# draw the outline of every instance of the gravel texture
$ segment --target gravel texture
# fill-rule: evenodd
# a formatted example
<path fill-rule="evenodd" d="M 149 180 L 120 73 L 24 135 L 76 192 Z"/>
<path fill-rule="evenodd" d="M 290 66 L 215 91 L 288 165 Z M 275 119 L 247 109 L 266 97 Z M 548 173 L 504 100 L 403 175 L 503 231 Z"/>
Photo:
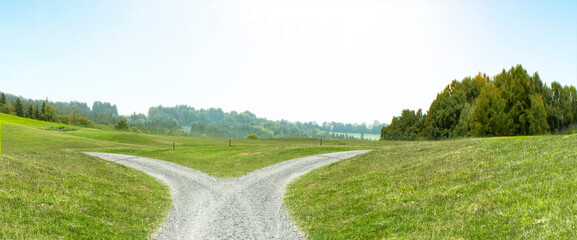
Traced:
<path fill-rule="evenodd" d="M 283 196 L 288 183 L 314 169 L 340 160 L 350 158 L 369 151 L 350 151 L 316 155 L 290 160 L 257 170 L 237 178 L 216 178 L 205 173 L 165 161 L 127 155 L 104 153 L 86 153 L 86 154 L 141 170 L 148 174 L 161 180 L 169 186 L 173 201 L 173 205 L 164 223 L 155 235 L 155 239 L 304 239 L 292 221 L 283 203 Z"/>

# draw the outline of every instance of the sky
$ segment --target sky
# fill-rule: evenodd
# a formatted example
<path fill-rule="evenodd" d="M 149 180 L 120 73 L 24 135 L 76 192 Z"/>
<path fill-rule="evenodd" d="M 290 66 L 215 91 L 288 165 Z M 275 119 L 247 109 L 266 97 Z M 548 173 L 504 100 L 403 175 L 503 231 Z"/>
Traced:
<path fill-rule="evenodd" d="M 90 107 L 93 101 L 105 101 L 117 105 L 120 114 L 147 113 L 149 107 L 185 104 L 197 108 L 221 108 L 225 111 L 249 111 L 271 120 L 360 123 L 378 121 L 388 123 L 404 109 L 427 109 L 440 91 L 452 81 L 475 75 L 479 72 L 493 76 L 520 63 L 530 74 L 538 72 L 542 80 L 549 84 L 555 80 L 564 85 L 577 85 L 577 1 L 515 0 L 381 0 L 377 1 L 311 0 L 266 0 L 244 1 L 209 0 L 50 0 L 0 0 L 0 91 L 34 99 L 87 102 Z"/>

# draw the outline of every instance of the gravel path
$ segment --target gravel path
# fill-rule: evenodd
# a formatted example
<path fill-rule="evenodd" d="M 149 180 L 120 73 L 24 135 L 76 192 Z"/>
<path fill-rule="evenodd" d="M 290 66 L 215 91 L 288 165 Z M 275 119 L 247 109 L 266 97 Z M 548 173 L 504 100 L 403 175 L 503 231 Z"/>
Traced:
<path fill-rule="evenodd" d="M 85 153 L 89 155 L 138 169 L 165 182 L 169 186 L 173 201 L 173 206 L 164 223 L 155 235 L 154 239 L 304 239 L 291 220 L 283 203 L 283 196 L 288 183 L 314 169 L 340 160 L 350 158 L 369 151 L 349 151 L 323 154 L 290 160 L 257 170 L 237 178 L 222 179 L 214 177 L 202 172 L 164 161 L 127 155 L 104 153 Z"/>

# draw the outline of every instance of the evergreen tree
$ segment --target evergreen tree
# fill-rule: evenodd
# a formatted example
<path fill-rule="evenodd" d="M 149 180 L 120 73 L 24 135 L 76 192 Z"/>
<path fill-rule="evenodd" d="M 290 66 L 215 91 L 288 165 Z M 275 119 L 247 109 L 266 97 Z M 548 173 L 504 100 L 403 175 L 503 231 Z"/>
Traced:
<path fill-rule="evenodd" d="M 42 104 L 42 106 L 39 117 L 39 118 L 37 119 L 42 120 L 46 121 L 45 114 L 46 116 L 46 103 L 45 100 Z"/>
<path fill-rule="evenodd" d="M 26 118 L 34 119 L 35 118 L 34 113 L 34 111 L 32 105 L 29 105 L 29 107 L 25 115 Z"/>
<path fill-rule="evenodd" d="M 0 102 L 0 112 L 8 114 L 10 114 L 9 107 L 6 105 L 8 105 L 5 94 L 3 93 L 1 93 Z"/>
<path fill-rule="evenodd" d="M 34 105 L 34 108 L 33 117 L 31 118 L 35 119 L 40 120 L 41 116 L 41 114 L 39 110 L 38 105 Z"/>
<path fill-rule="evenodd" d="M 574 87 L 576 86 L 570 86 L 570 88 L 569 90 L 572 101 L 572 105 L 573 113 L 573 120 L 572 124 L 575 125 L 577 125 L 577 89 Z M 576 127 L 577 127 L 577 126 L 573 126 Z"/>
<path fill-rule="evenodd" d="M 21 100 L 19 99 L 21 98 L 17 98 L 14 106 L 16 115 L 20 117 L 24 117 L 25 111 L 24 113 L 24 108 Z"/>
<path fill-rule="evenodd" d="M 0 107 L 6 104 L 7 104 L 7 102 L 6 97 L 4 93 L 1 93 L 0 102 Z"/>

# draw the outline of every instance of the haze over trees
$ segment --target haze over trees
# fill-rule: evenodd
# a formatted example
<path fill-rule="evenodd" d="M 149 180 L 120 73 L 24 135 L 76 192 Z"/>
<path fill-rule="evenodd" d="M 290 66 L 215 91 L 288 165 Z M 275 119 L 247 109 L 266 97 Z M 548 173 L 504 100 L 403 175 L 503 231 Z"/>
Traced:
<path fill-rule="evenodd" d="M 324 122 L 321 126 L 315 122 L 290 122 L 286 120 L 274 121 L 258 117 L 249 111 L 239 112 L 224 112 L 221 108 L 199 109 L 184 105 L 179 105 L 172 107 L 159 106 L 150 108 L 147 115 L 135 113 L 129 116 L 119 116 L 116 105 L 106 102 L 95 101 L 91 108 L 85 103 L 75 101 L 69 102 L 57 102 L 33 100 L 2 93 L 0 97 L 0 112 L 40 120 L 90 127 L 103 127 L 110 126 L 118 129 L 139 132 L 170 135 L 223 138 L 244 138 L 250 134 L 256 134 L 261 138 L 316 138 L 339 139 L 359 139 L 350 134 L 379 134 L 383 124 L 377 121 L 369 125 L 332 122 Z"/>
<path fill-rule="evenodd" d="M 577 126 L 577 94 L 575 86 L 563 86 L 557 82 L 551 82 L 550 87 L 543 83 L 538 74 L 529 75 L 520 64 L 508 70 L 504 70 L 492 78 L 480 73 L 473 78 L 467 77 L 460 81 L 455 80 L 439 93 L 426 114 L 420 109 L 416 111 L 404 109 L 401 115 L 393 118 L 390 125 L 381 129 L 381 139 L 403 139 L 412 140 L 420 138 L 433 139 L 465 137 L 536 135 L 559 132 Z"/>
<path fill-rule="evenodd" d="M 159 106 L 150 108 L 146 117 L 144 114 L 133 114 L 128 118 L 128 122 L 145 132 L 151 133 L 185 135 L 200 137 L 231 138 L 244 138 L 250 134 L 256 134 L 261 138 L 320 138 L 351 139 L 354 138 L 346 133 L 369 133 L 378 134 L 383 125 L 377 121 L 370 125 L 364 124 L 347 124 L 335 122 L 324 122 L 321 126 L 315 122 L 290 122 L 286 120 L 274 121 L 258 117 L 249 111 L 239 112 L 234 111 L 226 112 L 219 108 L 199 109 L 185 105 L 178 105 L 173 107 L 167 107 Z"/>

